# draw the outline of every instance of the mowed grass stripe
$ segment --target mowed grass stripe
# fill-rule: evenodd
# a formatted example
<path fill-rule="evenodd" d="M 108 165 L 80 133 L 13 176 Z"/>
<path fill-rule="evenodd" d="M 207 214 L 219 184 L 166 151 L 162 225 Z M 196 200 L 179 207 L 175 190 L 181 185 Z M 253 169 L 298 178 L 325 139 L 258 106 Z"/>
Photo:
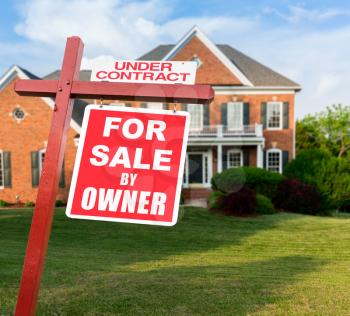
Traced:
<path fill-rule="evenodd" d="M 248 315 L 348 315 L 350 299 L 350 218 L 346 216 L 336 218 L 314 217 L 292 214 L 279 214 L 254 218 L 235 218 L 209 213 L 204 209 L 187 207 L 181 220 L 174 228 L 74 220 L 66 218 L 62 208 L 56 211 L 38 308 L 38 315 Z M 0 315 L 10 315 L 14 309 L 31 217 L 31 210 L 0 210 Z"/>

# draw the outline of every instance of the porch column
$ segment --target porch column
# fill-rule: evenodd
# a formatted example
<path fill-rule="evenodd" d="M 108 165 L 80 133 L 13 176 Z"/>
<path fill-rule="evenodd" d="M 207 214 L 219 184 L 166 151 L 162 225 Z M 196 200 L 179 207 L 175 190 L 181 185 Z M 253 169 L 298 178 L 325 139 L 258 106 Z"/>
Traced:
<path fill-rule="evenodd" d="M 217 146 L 217 170 L 218 172 L 222 172 L 222 146 L 223 145 L 219 144 Z"/>
<path fill-rule="evenodd" d="M 263 151 L 262 144 L 258 144 L 257 147 L 257 160 L 256 158 L 257 163 L 257 167 L 262 168 L 263 168 Z"/>

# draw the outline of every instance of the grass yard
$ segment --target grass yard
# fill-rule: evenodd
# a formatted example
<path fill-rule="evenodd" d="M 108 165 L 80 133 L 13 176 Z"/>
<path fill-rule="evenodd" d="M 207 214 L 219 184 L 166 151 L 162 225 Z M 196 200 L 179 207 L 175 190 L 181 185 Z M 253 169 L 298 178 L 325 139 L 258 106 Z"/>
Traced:
<path fill-rule="evenodd" d="M 66 219 L 63 208 L 56 211 L 39 301 L 38 315 L 285 315 L 350 315 L 350 217 L 325 218 L 290 214 L 283 214 L 241 219 L 212 214 L 201 208 L 185 208 L 183 219 L 173 228 Z M 14 309 L 31 217 L 31 212 L 27 210 L 1 210 L 0 215 L 0 315 L 10 315 Z"/>

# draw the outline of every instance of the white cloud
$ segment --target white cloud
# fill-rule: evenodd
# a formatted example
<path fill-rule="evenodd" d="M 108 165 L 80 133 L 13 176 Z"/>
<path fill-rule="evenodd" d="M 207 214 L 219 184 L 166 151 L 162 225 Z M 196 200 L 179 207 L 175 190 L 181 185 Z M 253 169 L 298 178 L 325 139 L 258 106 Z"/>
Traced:
<path fill-rule="evenodd" d="M 216 43 L 227 43 L 301 84 L 304 90 L 298 95 L 296 110 L 298 116 L 321 110 L 326 105 L 341 102 L 350 104 L 348 81 L 350 70 L 350 25 L 326 30 L 295 28 L 294 23 L 305 19 L 309 21 L 320 21 L 350 13 L 336 9 L 322 10 L 308 10 L 301 6 L 290 6 L 289 14 L 281 16 L 292 23 L 278 28 L 264 25 L 261 17 L 213 16 L 170 18 L 174 8 L 171 3 L 164 0 L 150 0 L 139 2 L 130 2 L 106 0 L 91 1 L 87 0 L 57 0 L 53 1 L 34 0 L 26 2 L 22 9 L 23 20 L 15 27 L 18 33 L 27 39 L 27 43 L 19 45 L 0 45 L 0 60 L 4 60 L 6 56 L 10 58 L 33 71 L 43 74 L 58 68 L 62 57 L 63 45 L 67 36 L 80 35 L 86 44 L 82 68 L 90 68 L 93 63 L 114 58 L 136 58 L 159 44 L 176 43 L 195 23 Z M 264 12 L 280 15 L 280 12 L 270 8 Z M 25 60 L 24 64 L 17 60 Z"/>

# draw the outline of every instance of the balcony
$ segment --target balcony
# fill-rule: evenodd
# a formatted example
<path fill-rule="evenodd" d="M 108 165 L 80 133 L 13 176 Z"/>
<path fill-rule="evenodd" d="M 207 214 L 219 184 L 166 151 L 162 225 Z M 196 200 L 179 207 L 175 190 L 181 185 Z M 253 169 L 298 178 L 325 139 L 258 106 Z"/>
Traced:
<path fill-rule="evenodd" d="M 190 129 L 189 136 L 191 140 L 206 138 L 214 139 L 217 138 L 221 139 L 232 138 L 241 138 L 245 137 L 262 138 L 263 136 L 263 126 L 260 124 L 256 124 L 252 125 L 244 125 L 239 129 L 232 129 L 226 126 L 220 125 L 204 126 L 200 129 Z"/>

